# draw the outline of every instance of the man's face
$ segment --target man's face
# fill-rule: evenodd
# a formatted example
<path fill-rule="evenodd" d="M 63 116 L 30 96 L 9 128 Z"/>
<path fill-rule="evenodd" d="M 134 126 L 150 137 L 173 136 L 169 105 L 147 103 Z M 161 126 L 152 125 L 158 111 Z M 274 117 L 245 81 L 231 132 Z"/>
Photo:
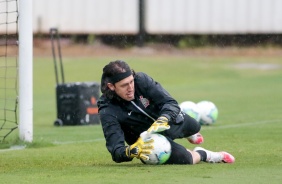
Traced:
<path fill-rule="evenodd" d="M 135 91 L 134 86 L 134 78 L 131 74 L 129 77 L 125 78 L 122 80 L 118 82 L 114 85 L 110 83 L 108 83 L 108 87 L 113 91 L 115 91 L 118 96 L 125 100 L 130 101 L 134 99 L 134 95 Z"/>

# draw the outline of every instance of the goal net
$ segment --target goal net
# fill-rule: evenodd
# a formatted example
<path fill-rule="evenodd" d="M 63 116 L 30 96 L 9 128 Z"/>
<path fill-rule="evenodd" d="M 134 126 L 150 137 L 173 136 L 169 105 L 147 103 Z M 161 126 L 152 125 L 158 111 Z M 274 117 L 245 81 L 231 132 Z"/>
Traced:
<path fill-rule="evenodd" d="M 32 68 L 32 43 L 33 39 L 32 30 L 32 0 L 0 0 L 0 143 L 4 141 L 14 130 L 19 129 L 19 139 L 31 143 L 33 136 L 33 131 L 32 127 L 33 123 L 33 103 L 32 99 L 33 93 L 32 89 L 33 85 L 32 79 L 33 75 Z"/>
<path fill-rule="evenodd" d="M 17 0 L 0 0 L 0 141 L 2 142 L 13 130 L 17 129 L 18 125 L 17 111 L 18 97 L 18 71 L 18 28 L 18 7 Z"/>

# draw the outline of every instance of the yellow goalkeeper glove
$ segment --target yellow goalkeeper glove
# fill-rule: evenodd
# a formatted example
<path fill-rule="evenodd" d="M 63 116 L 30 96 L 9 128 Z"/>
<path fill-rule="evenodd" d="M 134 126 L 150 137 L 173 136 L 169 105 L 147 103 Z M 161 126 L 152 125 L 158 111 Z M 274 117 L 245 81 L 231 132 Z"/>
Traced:
<path fill-rule="evenodd" d="M 126 153 L 127 157 L 132 158 L 136 157 L 136 158 L 144 160 L 149 160 L 149 159 L 148 155 L 152 153 L 152 149 L 154 148 L 153 144 L 154 140 L 152 139 L 148 139 L 144 141 L 140 136 L 137 141 L 133 144 L 127 147 L 126 149 Z"/>
<path fill-rule="evenodd" d="M 160 116 L 151 126 L 147 131 L 149 133 L 155 133 L 164 131 L 169 129 L 171 127 L 168 124 L 168 119 L 166 117 L 162 116 Z"/>

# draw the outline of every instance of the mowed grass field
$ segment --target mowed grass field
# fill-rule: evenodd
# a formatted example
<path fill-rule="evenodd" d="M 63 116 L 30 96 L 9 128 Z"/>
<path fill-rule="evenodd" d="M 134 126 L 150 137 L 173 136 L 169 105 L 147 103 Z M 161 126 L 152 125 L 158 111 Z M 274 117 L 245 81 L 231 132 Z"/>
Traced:
<path fill-rule="evenodd" d="M 79 57 L 63 57 L 65 72 L 66 82 L 100 81 L 103 66 L 114 59 L 122 59 L 128 62 L 135 71 L 143 71 L 147 73 L 163 85 L 172 96 L 180 103 L 187 100 L 197 102 L 204 100 L 209 100 L 215 103 L 219 111 L 218 121 L 213 126 L 202 126 L 201 132 L 206 140 L 201 147 L 217 151 L 225 150 L 233 154 L 237 161 L 233 164 L 210 164 L 202 162 L 196 165 L 145 165 L 136 159 L 131 162 L 118 164 L 112 161 L 111 157 L 106 148 L 101 126 L 72 126 L 56 127 L 52 125 L 56 117 L 56 103 L 54 66 L 52 58 L 44 58 L 38 57 L 34 58 L 34 141 L 24 149 L 18 150 L 0 150 L 0 183 L 87 183 L 132 183 L 136 184 L 155 183 L 191 183 L 195 184 L 202 183 L 212 184 L 217 183 L 257 183 L 281 183 L 282 177 L 282 62 L 280 57 L 258 56 L 224 56 L 216 55 L 210 56 L 161 55 L 157 56 L 131 56 Z M 188 148 L 193 150 L 194 146 L 185 140 L 176 140 Z M 19 131 L 15 131 L 7 138 L 13 140 L 17 135 Z"/>

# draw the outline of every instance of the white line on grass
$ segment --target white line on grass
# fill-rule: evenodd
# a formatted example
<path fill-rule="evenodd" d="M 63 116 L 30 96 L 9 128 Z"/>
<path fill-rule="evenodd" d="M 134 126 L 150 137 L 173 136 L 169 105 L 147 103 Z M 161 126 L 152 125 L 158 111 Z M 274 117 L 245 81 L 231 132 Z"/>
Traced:
<path fill-rule="evenodd" d="M 8 149 L 0 149 L 0 152 L 10 151 L 17 150 L 22 150 L 26 148 L 26 146 L 24 145 L 14 145 L 16 146 L 12 146 Z"/>
<path fill-rule="evenodd" d="M 226 125 L 213 127 L 211 126 L 205 128 L 208 128 L 209 130 L 214 129 L 224 129 L 233 128 L 237 128 L 245 126 L 250 126 L 262 124 L 272 123 L 281 122 L 282 120 L 282 119 L 274 119 L 272 120 L 268 120 L 255 122 L 245 123 L 238 124 L 232 125 Z M 98 139 L 90 140 L 74 141 L 61 142 L 57 141 L 53 142 L 53 143 L 58 145 L 69 144 L 85 143 L 88 142 L 95 142 L 105 140 L 104 138 L 96 138 Z"/>
<path fill-rule="evenodd" d="M 69 141 L 63 142 L 59 141 L 55 141 L 52 143 L 59 145 L 70 144 L 85 143 L 92 142 L 96 142 L 101 141 L 106 139 L 103 138 L 96 138 L 98 139 L 88 140 L 74 141 Z"/>
<path fill-rule="evenodd" d="M 263 124 L 272 123 L 282 122 L 282 119 L 275 119 L 271 120 L 267 120 L 254 122 L 244 123 L 237 124 L 227 125 L 212 127 L 213 126 L 208 126 L 205 128 L 212 129 L 223 129 L 234 128 L 238 128 L 246 126 L 251 126 Z"/>
<path fill-rule="evenodd" d="M 61 141 L 54 141 L 53 144 L 60 145 L 72 144 L 85 143 L 92 142 L 96 142 L 101 141 L 106 139 L 102 138 L 96 138 L 98 139 L 89 140 L 73 141 L 59 142 Z M 15 145 L 17 146 L 12 146 L 8 149 L 0 149 L 0 152 L 12 151 L 17 150 L 22 150 L 26 148 L 26 146 L 24 145 Z"/>
<path fill-rule="evenodd" d="M 217 129 L 223 129 L 234 128 L 238 128 L 246 126 L 250 126 L 263 124 L 272 123 L 282 122 L 282 119 L 275 119 L 271 120 L 267 120 L 254 122 L 244 123 L 230 125 L 216 126 L 211 126 L 207 127 L 206 125 L 205 129 L 210 129 L 208 130 Z M 62 141 L 54 141 L 53 143 L 57 145 L 74 144 L 82 143 L 95 142 L 106 140 L 103 138 L 98 138 L 96 139 L 90 140 L 72 141 L 60 142 Z M 8 151 L 19 150 L 25 149 L 25 146 L 12 146 L 11 148 L 7 149 L 0 149 L 0 152 Z"/>

